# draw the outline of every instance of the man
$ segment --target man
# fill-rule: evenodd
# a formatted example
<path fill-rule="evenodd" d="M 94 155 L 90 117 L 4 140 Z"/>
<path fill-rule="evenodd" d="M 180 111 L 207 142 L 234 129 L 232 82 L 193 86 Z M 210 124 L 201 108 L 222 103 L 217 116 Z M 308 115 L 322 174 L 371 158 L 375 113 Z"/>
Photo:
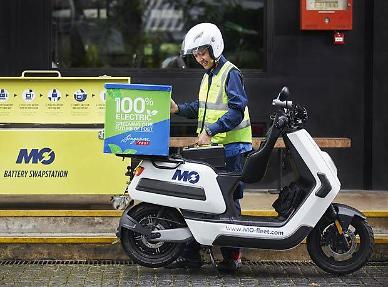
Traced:
<path fill-rule="evenodd" d="M 243 168 L 244 155 L 252 149 L 252 138 L 250 122 L 247 104 L 247 96 L 244 89 L 241 72 L 222 55 L 224 44 L 221 32 L 216 25 L 209 23 L 202 23 L 192 27 L 186 35 L 182 45 L 182 55 L 193 55 L 196 60 L 206 71 L 201 82 L 198 100 L 191 103 L 177 104 L 171 99 L 171 113 L 191 118 L 198 118 L 198 145 L 215 144 L 224 145 L 227 171 L 241 172 Z M 184 255 L 169 267 L 200 267 L 202 263 L 199 253 L 200 247 L 196 242 L 189 245 L 185 250 Z M 226 248 L 220 248 L 224 259 L 218 266 L 221 271 L 229 272 L 237 270 L 241 265 L 241 253 L 239 248 Z M 241 183 L 234 193 L 235 206 L 240 215 L 241 211 L 239 200 L 243 195 Z"/>

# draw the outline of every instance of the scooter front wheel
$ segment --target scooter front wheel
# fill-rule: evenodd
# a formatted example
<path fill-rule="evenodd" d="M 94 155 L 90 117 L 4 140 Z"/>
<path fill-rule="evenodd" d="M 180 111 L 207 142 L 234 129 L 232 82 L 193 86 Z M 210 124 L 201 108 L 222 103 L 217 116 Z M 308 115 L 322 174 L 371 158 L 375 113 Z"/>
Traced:
<path fill-rule="evenodd" d="M 184 243 L 162 242 L 158 242 L 150 240 L 143 235 L 133 231 L 124 228 L 122 232 L 121 243 L 126 253 L 134 262 L 143 266 L 154 268 L 166 266 L 175 260 L 181 253 L 184 247 Z M 144 227 L 153 231 L 167 229 L 171 229 L 185 226 L 185 222 L 181 215 L 176 209 L 144 203 L 141 203 L 129 210 L 128 215 L 140 223 Z"/>
<path fill-rule="evenodd" d="M 326 220 L 321 220 L 311 232 L 307 238 L 307 246 L 308 252 L 311 258 L 317 266 L 330 273 L 340 275 L 348 274 L 358 270 L 365 265 L 371 255 L 374 243 L 374 238 L 372 229 L 365 220 L 358 217 L 354 217 L 347 230 L 344 230 L 345 238 L 347 242 L 345 244 L 336 227 L 334 222 Z"/>

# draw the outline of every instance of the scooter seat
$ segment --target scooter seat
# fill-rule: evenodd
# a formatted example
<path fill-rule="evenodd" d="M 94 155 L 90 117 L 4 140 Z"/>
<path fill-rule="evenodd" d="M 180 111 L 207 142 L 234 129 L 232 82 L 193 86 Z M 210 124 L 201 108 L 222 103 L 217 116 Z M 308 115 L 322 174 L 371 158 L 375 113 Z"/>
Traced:
<path fill-rule="evenodd" d="M 206 146 L 204 147 L 197 147 L 184 149 L 181 154 L 184 159 L 207 164 L 213 168 L 217 170 L 221 169 L 221 170 L 225 168 L 225 161 L 224 146 Z"/>
<path fill-rule="evenodd" d="M 260 181 L 264 176 L 266 172 L 269 160 L 276 141 L 280 134 L 280 130 L 273 125 L 268 131 L 268 135 L 259 150 L 251 152 L 248 156 L 245 162 L 241 178 L 241 181 L 247 183 L 254 183 Z"/>

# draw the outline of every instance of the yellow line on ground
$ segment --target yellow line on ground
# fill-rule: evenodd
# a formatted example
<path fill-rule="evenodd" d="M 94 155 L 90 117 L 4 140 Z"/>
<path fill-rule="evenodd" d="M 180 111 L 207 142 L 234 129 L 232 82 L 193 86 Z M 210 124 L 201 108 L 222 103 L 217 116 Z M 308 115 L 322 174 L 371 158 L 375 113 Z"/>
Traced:
<path fill-rule="evenodd" d="M 375 244 L 388 244 L 388 235 L 377 235 L 373 238 L 375 239 Z"/>
<path fill-rule="evenodd" d="M 0 210 L 0 217 L 120 217 L 123 211 L 119 210 Z M 277 213 L 273 210 L 243 210 L 242 215 L 259 216 L 277 216 Z M 364 215 L 369 218 L 384 218 L 388 217 L 388 210 L 367 210 L 363 211 Z"/>
<path fill-rule="evenodd" d="M 368 211 L 364 211 L 363 213 L 366 217 L 373 218 L 384 218 L 388 217 L 388 211 L 386 210 L 370 210 Z"/>
<path fill-rule="evenodd" d="M 242 213 L 242 215 L 257 216 L 266 216 L 268 217 L 273 216 L 277 216 L 278 214 L 276 211 L 272 210 L 243 210 Z"/>
<path fill-rule="evenodd" d="M 116 236 L 106 236 L 84 237 L 27 237 L 0 237 L 0 244 L 112 244 L 116 240 Z"/>
<path fill-rule="evenodd" d="M 123 211 L 121 210 L 0 210 L 0 217 L 120 217 Z"/>

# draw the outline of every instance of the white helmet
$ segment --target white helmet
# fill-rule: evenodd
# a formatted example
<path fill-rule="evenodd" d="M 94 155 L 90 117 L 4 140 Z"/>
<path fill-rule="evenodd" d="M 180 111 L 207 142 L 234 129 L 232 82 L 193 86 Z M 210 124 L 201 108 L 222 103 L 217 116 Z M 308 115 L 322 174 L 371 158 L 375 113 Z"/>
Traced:
<path fill-rule="evenodd" d="M 186 55 L 191 54 L 197 50 L 202 47 L 210 47 L 210 54 L 213 59 L 218 59 L 222 53 L 224 48 L 224 44 L 221 32 L 216 25 L 209 23 L 200 23 L 191 28 L 186 35 L 182 44 L 181 54 L 182 56 Z"/>

